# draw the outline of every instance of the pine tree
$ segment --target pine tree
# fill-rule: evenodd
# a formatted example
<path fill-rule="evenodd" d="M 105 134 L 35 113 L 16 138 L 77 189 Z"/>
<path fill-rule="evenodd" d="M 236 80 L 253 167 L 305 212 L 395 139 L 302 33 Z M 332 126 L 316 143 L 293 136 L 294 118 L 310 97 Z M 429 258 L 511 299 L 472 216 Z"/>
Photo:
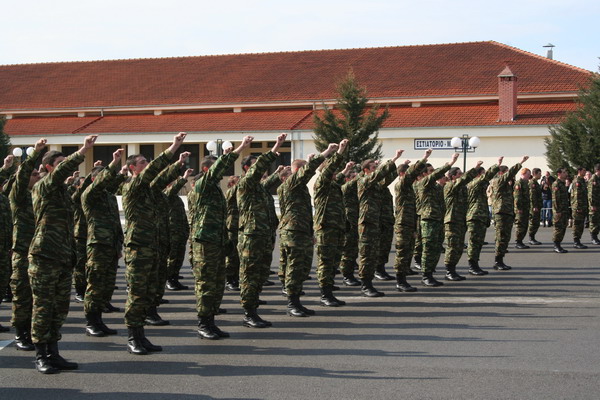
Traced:
<path fill-rule="evenodd" d="M 351 69 L 345 78 L 336 85 L 336 91 L 338 95 L 335 111 L 325 106 L 322 118 L 315 113 L 314 120 L 314 133 L 313 137 L 317 150 L 322 151 L 326 149 L 329 143 L 338 143 L 344 139 L 349 139 L 347 159 L 359 163 L 367 159 L 378 159 L 382 158 L 381 145 L 378 140 L 378 132 L 382 125 L 389 115 L 387 107 L 381 112 L 378 103 L 367 109 L 367 93 L 365 88 L 359 86 Z"/>
<path fill-rule="evenodd" d="M 593 74 L 587 87 L 581 89 L 577 100 L 578 106 L 576 110 L 567 114 L 561 123 L 557 126 L 550 128 L 550 138 L 545 139 L 546 147 L 546 155 L 548 164 L 553 171 L 561 167 L 566 167 L 572 172 L 580 166 L 592 171 L 594 165 L 600 162 L 600 74 Z"/>
<path fill-rule="evenodd" d="M 6 120 L 4 116 L 0 116 L 0 164 L 9 153 L 10 142 L 10 138 L 4 132 L 4 126 L 6 122 Z"/>

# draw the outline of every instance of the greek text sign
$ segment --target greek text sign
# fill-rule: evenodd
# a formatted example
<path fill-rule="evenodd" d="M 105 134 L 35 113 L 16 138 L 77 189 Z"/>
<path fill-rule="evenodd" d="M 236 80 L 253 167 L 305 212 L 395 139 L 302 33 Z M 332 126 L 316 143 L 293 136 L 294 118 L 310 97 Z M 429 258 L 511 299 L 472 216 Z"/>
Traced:
<path fill-rule="evenodd" d="M 455 149 L 451 145 L 451 139 L 441 138 L 436 138 L 432 139 L 414 139 L 414 150 L 424 150 L 429 148 L 436 149 L 446 149 L 451 150 Z"/>

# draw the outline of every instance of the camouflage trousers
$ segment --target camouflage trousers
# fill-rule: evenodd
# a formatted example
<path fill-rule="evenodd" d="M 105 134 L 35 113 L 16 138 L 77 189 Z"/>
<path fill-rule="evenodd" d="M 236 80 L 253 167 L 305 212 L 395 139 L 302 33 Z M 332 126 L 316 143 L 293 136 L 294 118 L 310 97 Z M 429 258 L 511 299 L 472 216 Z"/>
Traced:
<path fill-rule="evenodd" d="M 295 295 L 299 295 L 302 290 L 303 284 L 310 272 L 314 249 L 312 236 L 308 234 L 291 231 L 283 231 L 280 235 L 280 252 L 281 252 L 279 276 L 285 284 L 288 296 Z"/>
<path fill-rule="evenodd" d="M 429 273 L 435 271 L 440 258 L 444 239 L 444 225 L 443 221 L 433 220 L 420 220 L 422 243 L 421 265 L 423 273 Z"/>
<path fill-rule="evenodd" d="M 466 222 L 462 221 L 458 222 L 444 223 L 445 234 L 445 238 L 447 245 L 444 260 L 445 265 L 456 266 L 460 260 L 464 251 L 464 247 L 466 231 Z"/>
<path fill-rule="evenodd" d="M 22 327 L 27 328 L 31 326 L 33 298 L 28 274 L 29 261 L 26 254 L 13 251 L 12 258 L 12 274 L 10 278 L 11 291 L 13 295 L 12 310 L 12 325 L 15 327 Z"/>
<path fill-rule="evenodd" d="M 76 252 L 76 263 L 73 272 L 73 284 L 77 292 L 83 293 L 86 289 L 87 284 L 86 271 L 87 249 L 87 238 L 75 238 Z"/>
<path fill-rule="evenodd" d="M 29 265 L 28 272 L 32 295 L 32 316 L 31 335 L 33 343 L 52 343 L 61 340 L 60 330 L 68 315 L 73 271 L 73 264 L 65 264 L 58 261 L 35 255 L 28 255 Z"/>
<path fill-rule="evenodd" d="M 177 237 L 171 234 L 170 241 L 169 251 L 167 259 L 167 278 L 176 278 L 179 274 L 184 261 L 187 242 L 188 240 L 188 235 L 182 235 Z"/>
<path fill-rule="evenodd" d="M 195 241 L 193 245 L 193 255 L 194 263 L 192 264 L 195 283 L 196 308 L 198 317 L 207 317 L 217 314 L 221 304 L 223 297 L 225 285 L 225 254 L 223 245 L 219 243 L 200 242 Z"/>
<path fill-rule="evenodd" d="M 104 307 L 111 299 L 116 279 L 116 272 L 118 264 L 119 251 L 115 247 L 101 244 L 89 244 L 87 248 L 87 261 L 86 265 L 87 285 L 84 300 L 84 309 L 85 313 L 93 313 L 102 312 Z"/>
<path fill-rule="evenodd" d="M 479 261 L 482 248 L 485 240 L 485 236 L 488 224 L 488 221 L 474 219 L 467 222 L 467 228 L 469 233 L 469 237 L 467 253 L 468 259 L 470 261 Z"/>
<path fill-rule="evenodd" d="M 357 266 L 358 250 L 358 227 L 355 225 L 347 229 L 344 235 L 344 241 L 340 265 L 340 270 L 344 276 L 353 274 Z"/>
<path fill-rule="evenodd" d="M 0 252 L 0 286 L 1 296 L 4 297 L 4 291 L 8 287 L 11 277 L 12 266 L 11 265 L 11 259 L 10 254 L 8 249 Z M 0 297 L 0 302 L 2 301 Z"/>
<path fill-rule="evenodd" d="M 160 304 L 165 292 L 165 288 L 168 277 L 168 259 L 169 255 L 170 247 L 169 245 L 160 246 L 158 257 L 157 282 L 156 294 L 152 305 L 158 307 Z"/>
<path fill-rule="evenodd" d="M 261 292 L 262 290 L 262 286 L 268 279 L 270 275 L 271 270 L 271 266 L 273 259 L 273 253 L 277 239 L 276 234 L 272 234 L 274 235 L 271 235 L 271 243 L 270 250 L 267 257 L 265 257 L 265 261 L 264 262 L 265 268 L 262 269 L 261 282 Z"/>
<path fill-rule="evenodd" d="M 421 227 L 420 218 L 418 218 L 417 221 L 417 225 L 415 237 L 414 256 L 420 258 L 422 254 L 423 248 L 422 238 Z"/>
<path fill-rule="evenodd" d="M 397 275 L 406 277 L 408 273 L 412 259 L 415 245 L 416 231 L 416 226 L 411 225 L 395 224 L 395 236 L 396 240 L 395 245 L 396 253 L 394 263 L 394 268 Z"/>
<path fill-rule="evenodd" d="M 339 229 L 324 229 L 316 232 L 317 275 L 318 282 L 321 288 L 334 286 L 334 281 L 335 271 L 340 263 L 345 238 L 344 237 L 344 231 Z"/>
<path fill-rule="evenodd" d="M 553 234 L 553 242 L 561 243 L 564 237 L 568 223 L 568 220 L 570 216 L 568 212 L 562 212 L 558 218 L 557 213 L 554 213 L 553 218 L 553 223 L 554 227 Z"/>
<path fill-rule="evenodd" d="M 535 211 L 531 210 L 530 212 L 529 219 L 529 224 L 528 229 L 530 238 L 534 238 L 537 233 L 539 229 L 541 220 L 541 210 Z"/>
<path fill-rule="evenodd" d="M 241 305 L 245 309 L 256 309 L 258 306 L 259 294 L 261 293 L 263 284 L 268 276 L 272 259 L 273 245 L 273 241 L 272 236 L 260 235 L 247 235 L 240 232 L 237 250 L 239 254 L 239 272 Z"/>
<path fill-rule="evenodd" d="M 226 276 L 228 280 L 239 280 L 240 270 L 240 259 L 238 249 L 238 231 L 229 231 L 228 236 L 232 244 L 231 248 L 226 257 L 225 266 L 225 270 Z"/>
<path fill-rule="evenodd" d="M 600 210 L 592 211 L 591 212 L 591 208 L 590 207 L 589 219 L 590 223 L 589 228 L 591 234 L 596 235 L 600 234 Z"/>
<path fill-rule="evenodd" d="M 367 281 L 372 281 L 376 270 L 377 262 L 379 261 L 380 229 L 378 225 L 368 224 L 361 224 L 359 227 L 359 241 L 358 245 L 359 255 L 358 263 L 359 279 Z"/>
<path fill-rule="evenodd" d="M 390 253 L 394 239 L 394 220 L 390 221 L 386 221 L 381 223 L 380 228 L 380 240 L 378 252 L 378 257 L 377 266 L 385 266 L 389 260 Z"/>
<path fill-rule="evenodd" d="M 514 221 L 514 216 L 509 214 L 494 214 L 495 230 L 495 255 L 503 257 L 506 254 L 509 242 L 510 242 L 511 234 Z"/>
<path fill-rule="evenodd" d="M 576 241 L 581 240 L 584 229 L 585 224 L 585 220 L 588 214 L 588 210 L 584 210 L 580 212 L 574 210 L 572 214 L 573 214 L 573 227 L 572 225 L 573 240 Z"/>
<path fill-rule="evenodd" d="M 125 246 L 124 258 L 126 269 L 125 275 L 129 288 L 128 296 L 125 308 L 125 323 L 127 327 L 140 327 L 144 326 L 148 310 L 154 303 L 158 281 L 158 252 L 156 247 L 133 245 Z"/>
<path fill-rule="evenodd" d="M 523 241 L 527 233 L 529 224 L 529 210 L 522 210 L 522 212 L 515 215 L 515 223 L 514 221 L 515 229 L 515 238 L 517 242 Z"/>

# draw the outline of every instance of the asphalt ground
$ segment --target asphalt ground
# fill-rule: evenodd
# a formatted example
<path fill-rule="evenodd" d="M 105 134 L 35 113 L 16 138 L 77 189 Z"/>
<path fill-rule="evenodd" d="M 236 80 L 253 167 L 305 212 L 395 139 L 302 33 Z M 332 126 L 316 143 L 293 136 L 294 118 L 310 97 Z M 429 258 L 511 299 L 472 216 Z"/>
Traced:
<path fill-rule="evenodd" d="M 279 284 L 265 288 L 262 298 L 269 304 L 260 308 L 260 315 L 273 322 L 273 328 L 253 329 L 241 327 L 242 313 L 237 293 L 226 292 L 223 304 L 228 313 L 217 317 L 220 327 L 231 333 L 231 338 L 217 341 L 202 340 L 197 337 L 193 290 L 165 293 L 170 303 L 160 307 L 160 314 L 172 324 L 164 327 L 146 327 L 148 338 L 166 348 L 163 352 L 145 356 L 132 356 L 125 351 L 126 333 L 121 313 L 104 314 L 106 324 L 119 330 L 119 336 L 91 338 L 84 335 L 84 318 L 81 304 L 73 302 L 60 345 L 62 355 L 80 364 L 80 370 L 45 376 L 35 371 L 32 352 L 18 352 L 11 343 L 14 332 L 0 334 L 0 399 L 174 399 L 388 399 L 403 398 L 426 399 L 600 399 L 600 340 L 599 297 L 600 245 L 576 251 L 565 241 L 569 254 L 557 255 L 551 251 L 551 228 L 541 228 L 537 238 L 545 244 L 528 250 L 516 250 L 512 245 L 505 261 L 515 269 L 505 272 L 492 271 L 493 246 L 484 246 L 481 265 L 491 273 L 484 277 L 470 277 L 464 282 L 447 282 L 442 288 L 423 288 L 417 276 L 408 279 L 420 289 L 417 293 L 407 294 L 396 292 L 393 281 L 376 283 L 376 287 L 386 293 L 385 297 L 374 299 L 360 297 L 358 289 L 343 287 L 335 295 L 349 303 L 343 308 L 326 308 L 318 305 L 319 294 L 314 272 L 305 286 L 304 304 L 316 310 L 317 315 L 306 318 L 293 318 L 285 314 L 285 299 L 281 296 Z M 124 275 L 121 267 L 113 303 L 122 309 L 126 299 Z M 182 270 L 185 284 L 194 284 L 187 263 Z M 8 304 L 0 308 L 0 321 L 7 326 Z M 458 267 L 459 273 L 467 273 L 465 256 Z M 487 231 L 487 240 L 493 242 L 492 229 Z M 441 265 L 435 276 L 443 279 Z"/>

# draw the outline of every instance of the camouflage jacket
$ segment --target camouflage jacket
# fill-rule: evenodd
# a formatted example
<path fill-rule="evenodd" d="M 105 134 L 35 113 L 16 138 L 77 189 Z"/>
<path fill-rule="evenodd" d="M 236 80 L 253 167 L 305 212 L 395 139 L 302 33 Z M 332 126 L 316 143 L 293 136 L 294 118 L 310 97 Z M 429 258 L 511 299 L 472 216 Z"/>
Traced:
<path fill-rule="evenodd" d="M 10 206 L 11 206 L 13 222 L 13 237 L 12 250 L 21 253 L 27 253 L 35 230 L 35 223 L 34 219 L 32 197 L 30 189 L 28 188 L 30 180 L 31 174 L 39 157 L 40 152 L 34 152 L 22 163 L 17 172 L 15 182 L 9 194 Z"/>
<path fill-rule="evenodd" d="M 126 178 L 126 176 L 118 173 L 119 165 L 105 168 L 97 174 L 92 183 L 85 189 L 81 195 L 81 204 L 87 223 L 87 244 L 99 244 L 113 247 L 120 250 L 122 246 L 124 238 L 116 197 L 114 193 L 114 188 L 118 187 Z"/>
<path fill-rule="evenodd" d="M 467 186 L 477 175 L 477 170 L 473 167 L 459 178 L 455 180 L 447 182 L 443 189 L 444 193 L 445 208 L 446 208 L 444 220 L 445 223 L 465 223 L 468 209 L 468 191 Z"/>
<path fill-rule="evenodd" d="M 445 214 L 445 206 L 443 192 L 443 188 L 437 184 L 437 180 L 444 176 L 444 175 L 450 168 L 450 164 L 446 163 L 444 166 L 435 170 L 430 174 L 415 182 L 414 187 L 417 198 L 417 213 L 422 220 L 430 220 L 443 221 Z"/>
<path fill-rule="evenodd" d="M 82 193 L 89 187 L 92 182 L 91 174 L 88 174 L 80 185 L 74 189 L 74 192 L 70 195 L 73 201 L 74 211 L 74 234 L 75 238 L 82 239 L 86 239 L 88 234 L 87 229 L 88 229 L 87 224 L 86 218 L 82 207 L 81 200 Z"/>
<path fill-rule="evenodd" d="M 541 186 L 536 179 L 532 178 L 529 182 L 530 200 L 530 211 L 533 212 L 534 208 L 540 212 L 543 207 L 543 203 Z"/>
<path fill-rule="evenodd" d="M 531 202 L 530 189 L 528 181 L 524 179 L 520 179 L 515 182 L 513 191 L 514 203 L 514 210 L 515 214 L 518 214 L 518 211 L 524 212 L 528 212 L 530 208 Z"/>
<path fill-rule="evenodd" d="M 239 228 L 239 210 L 237 204 L 237 184 L 231 187 L 227 190 L 225 195 L 227 208 L 226 226 L 228 231 L 232 233 L 237 235 Z"/>
<path fill-rule="evenodd" d="M 346 219 L 351 227 L 356 227 L 358 224 L 359 207 L 358 194 L 358 189 L 357 185 L 361 175 L 357 175 L 356 177 L 342 185 L 341 188 L 343 195 Z"/>
<path fill-rule="evenodd" d="M 34 235 L 29 250 L 30 254 L 55 260 L 62 260 L 65 264 L 69 264 L 75 260 L 74 226 L 73 217 L 73 202 L 67 192 L 65 181 L 78 167 L 84 160 L 84 156 L 79 153 L 75 152 L 60 163 L 33 186 L 32 192 L 33 208 L 36 225 Z"/>
<path fill-rule="evenodd" d="M 466 221 L 472 221 L 476 220 L 479 221 L 488 222 L 490 217 L 489 213 L 487 193 L 486 192 L 490 182 L 496 175 L 499 170 L 499 165 L 492 165 L 486 172 L 486 173 L 476 178 L 467 185 L 467 194 L 468 208 Z"/>
<path fill-rule="evenodd" d="M 398 177 L 397 168 L 394 168 L 386 177 L 384 180 L 380 181 L 379 188 L 381 201 L 380 222 L 381 226 L 393 226 L 395 221 L 394 214 L 394 199 L 389 189 L 389 185 Z"/>
<path fill-rule="evenodd" d="M 156 201 L 156 206 L 158 210 L 158 239 L 163 253 L 167 253 L 170 242 L 170 216 L 169 212 L 170 206 L 168 197 L 165 190 L 169 184 L 179 177 L 179 173 L 182 167 L 178 160 L 161 171 L 151 183 L 150 187 L 154 194 Z"/>
<path fill-rule="evenodd" d="M 227 240 L 226 218 L 227 214 L 227 208 L 225 198 L 220 186 L 220 182 L 226 172 L 239 156 L 237 153 L 232 152 L 223 155 L 218 158 L 208 171 L 203 174 L 197 181 L 194 187 L 196 194 L 196 201 L 194 207 L 194 222 L 192 227 L 193 239 L 198 242 L 206 242 L 224 245 Z"/>
<path fill-rule="evenodd" d="M 578 213 L 588 213 L 588 199 L 587 186 L 585 181 L 583 177 L 576 176 L 574 180 L 571 187 L 571 208 L 573 214 Z"/>
<path fill-rule="evenodd" d="M 290 231 L 308 234 L 312 236 L 313 232 L 313 221 L 311 197 L 307 185 L 310 180 L 315 174 L 318 167 L 325 159 L 323 155 L 318 155 L 308 162 L 304 166 L 288 177 L 278 189 L 280 207 L 281 215 L 279 228 L 280 232 L 285 231 Z"/>
<path fill-rule="evenodd" d="M 179 191 L 187 184 L 187 180 L 182 177 L 178 177 L 171 187 L 166 188 L 164 192 L 167 198 L 168 203 L 169 231 L 170 241 L 184 242 L 188 240 L 189 234 L 189 226 L 184 202 L 179 195 Z"/>
<path fill-rule="evenodd" d="M 514 179 L 517 173 L 523 166 L 518 162 L 505 173 L 495 178 L 492 184 L 493 194 L 492 209 L 494 214 L 501 214 L 514 215 L 514 205 L 513 190 L 510 184 Z"/>
<path fill-rule="evenodd" d="M 357 183 L 359 204 L 359 214 L 358 225 L 375 225 L 379 226 L 381 215 L 381 186 L 380 182 L 385 179 L 388 175 L 396 170 L 396 165 L 392 160 L 388 160 L 386 163 L 382 163 L 373 173 L 361 175 Z"/>
<path fill-rule="evenodd" d="M 132 178 L 123 188 L 123 207 L 126 220 L 125 239 L 125 246 L 135 245 L 144 246 L 158 246 L 159 213 L 164 211 L 157 208 L 156 192 L 149 186 L 156 177 L 168 164 L 173 155 L 170 151 L 166 150 L 148 164 L 146 168 L 137 176 Z"/>
<path fill-rule="evenodd" d="M 588 204 L 591 212 L 593 211 L 592 207 L 596 207 L 596 212 L 600 211 L 600 178 L 597 174 L 593 174 L 588 183 Z"/>
<path fill-rule="evenodd" d="M 398 181 L 395 186 L 395 204 L 396 208 L 395 213 L 395 224 L 415 227 L 417 222 L 416 205 L 416 199 L 415 192 L 413 188 L 413 183 L 425 167 L 425 162 L 422 159 L 408 168 L 404 175 L 399 177 Z"/>
<path fill-rule="evenodd" d="M 568 213 L 570 205 L 568 189 L 564 182 L 558 178 L 552 185 L 552 207 L 554 213 Z"/>
<path fill-rule="evenodd" d="M 314 220 L 314 228 L 316 232 L 325 229 L 337 229 L 343 231 L 346 229 L 346 220 L 342 189 L 335 175 L 343 161 L 343 157 L 336 152 L 326 163 L 315 183 L 313 191 L 315 211 Z"/>
<path fill-rule="evenodd" d="M 279 221 L 277 216 L 274 199 L 271 193 L 272 191 L 277 189 L 282 183 L 281 179 L 278 173 L 274 173 L 265 178 L 261 181 L 261 185 L 265 191 L 268 204 L 269 216 L 271 223 L 271 228 L 272 234 L 275 234 L 278 226 Z"/>
<path fill-rule="evenodd" d="M 237 205 L 239 212 L 239 227 L 240 233 L 247 235 L 268 236 L 272 235 L 273 220 L 274 216 L 269 208 L 269 196 L 272 197 L 261 183 L 261 179 L 270 166 L 276 159 L 276 153 L 269 151 L 258 157 L 256 161 L 247 171 L 245 175 L 241 177 L 237 185 Z"/>

